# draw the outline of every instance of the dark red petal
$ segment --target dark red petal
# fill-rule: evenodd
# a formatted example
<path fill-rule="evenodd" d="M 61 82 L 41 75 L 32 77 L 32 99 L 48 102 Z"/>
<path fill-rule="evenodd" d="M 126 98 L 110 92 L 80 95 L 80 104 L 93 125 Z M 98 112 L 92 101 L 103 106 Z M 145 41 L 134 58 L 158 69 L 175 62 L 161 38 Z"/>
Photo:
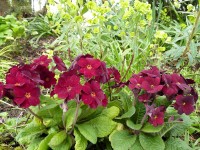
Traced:
<path fill-rule="evenodd" d="M 86 105 L 87 103 L 87 105 L 92 103 L 94 100 L 90 95 L 83 94 L 81 98 Z"/>
<path fill-rule="evenodd" d="M 23 103 L 25 101 L 25 97 L 15 97 L 14 100 L 15 103 L 19 105 Z"/>
<path fill-rule="evenodd" d="M 81 67 L 85 67 L 89 64 L 87 60 L 84 58 L 82 58 L 78 60 L 77 64 Z"/>
<path fill-rule="evenodd" d="M 183 106 L 182 107 L 182 111 L 187 115 L 191 114 L 195 109 L 193 105 L 187 104 Z"/>
<path fill-rule="evenodd" d="M 89 94 L 93 91 L 92 90 L 89 83 L 89 85 L 87 84 L 85 84 L 82 88 L 83 92 L 87 93 L 85 94 Z"/>

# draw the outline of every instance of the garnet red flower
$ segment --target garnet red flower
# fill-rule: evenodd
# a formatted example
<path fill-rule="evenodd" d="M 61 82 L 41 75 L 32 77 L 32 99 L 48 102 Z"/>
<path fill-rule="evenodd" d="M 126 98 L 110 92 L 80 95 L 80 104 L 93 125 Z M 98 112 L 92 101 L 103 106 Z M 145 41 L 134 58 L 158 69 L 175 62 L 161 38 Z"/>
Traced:
<path fill-rule="evenodd" d="M 132 75 L 132 77 L 128 80 L 130 81 L 129 86 L 129 87 L 131 90 L 136 89 L 141 89 L 141 85 L 144 80 L 144 78 L 143 77 L 136 74 Z"/>
<path fill-rule="evenodd" d="M 174 105 L 174 107 L 177 111 L 178 109 L 178 113 L 181 114 L 185 113 L 187 115 L 191 114 L 193 112 L 195 108 L 194 107 L 194 97 L 192 96 L 187 96 L 180 95 L 176 96 L 176 101 Z"/>
<path fill-rule="evenodd" d="M 53 59 L 56 65 L 55 68 L 56 68 L 60 71 L 67 71 L 66 65 L 64 63 L 62 59 L 57 56 L 53 56 Z"/>
<path fill-rule="evenodd" d="M 87 55 L 78 55 L 74 60 L 72 63 L 72 64 L 69 68 L 69 70 L 76 70 L 76 71 L 80 69 L 80 68 L 77 63 L 80 59 L 85 58 L 93 58 L 93 56 L 89 54 L 85 54 Z"/>
<path fill-rule="evenodd" d="M 71 75 L 70 72 L 66 72 L 62 74 L 58 81 L 57 85 L 55 86 L 54 93 L 57 94 L 59 98 L 69 100 L 74 99 L 77 94 L 80 94 L 82 87 L 80 83 L 80 77 L 79 77 L 75 75 Z"/>
<path fill-rule="evenodd" d="M 164 117 L 165 107 L 164 106 L 160 106 L 160 107 L 155 108 L 152 112 L 149 119 L 149 123 L 150 123 L 154 126 L 162 125 L 164 122 Z"/>
<path fill-rule="evenodd" d="M 108 71 L 106 67 L 106 63 L 105 62 L 101 62 L 101 64 L 97 71 L 99 75 L 95 77 L 95 80 L 101 83 L 105 83 L 109 81 L 109 76 Z"/>
<path fill-rule="evenodd" d="M 151 101 L 151 98 L 152 94 L 146 93 L 145 94 L 139 95 L 138 98 L 140 102 L 146 103 Z"/>
<path fill-rule="evenodd" d="M 40 79 L 40 75 L 33 69 L 35 69 L 35 65 L 33 68 L 33 64 L 29 64 L 31 65 L 23 65 L 19 67 L 21 74 L 23 75 L 29 79 L 35 84 L 43 83 L 44 82 Z"/>
<path fill-rule="evenodd" d="M 150 69 L 141 71 L 141 73 L 150 77 L 160 77 L 161 76 L 161 72 L 159 70 L 156 66 L 152 66 Z"/>
<path fill-rule="evenodd" d="M 189 87 L 185 81 L 185 79 L 181 76 L 175 73 L 171 75 L 173 84 L 175 84 L 178 88 L 187 93 L 191 91 L 190 85 Z"/>
<path fill-rule="evenodd" d="M 42 65 L 43 66 L 48 67 L 52 60 L 47 58 L 49 57 L 47 55 L 44 55 L 40 56 L 40 57 L 33 60 L 34 63 L 38 65 Z"/>
<path fill-rule="evenodd" d="M 116 68 L 112 67 L 107 69 L 108 71 L 109 79 L 114 79 L 115 82 L 119 83 L 120 81 L 120 79 L 121 77 L 119 72 Z"/>
<path fill-rule="evenodd" d="M 150 77 L 145 77 L 143 82 L 142 83 L 141 87 L 147 91 L 149 93 L 156 93 L 162 90 L 163 86 L 164 85 L 160 85 L 160 78 L 158 77 L 154 78 Z"/>
<path fill-rule="evenodd" d="M 40 91 L 38 87 L 37 87 L 33 84 L 25 84 L 22 86 L 18 86 L 14 87 L 14 91 L 13 89 L 14 95 L 14 101 L 18 106 L 23 108 L 27 108 L 31 106 L 35 106 L 39 104 L 40 102 L 39 98 L 40 94 Z"/>
<path fill-rule="evenodd" d="M 44 66 L 39 65 L 38 67 L 34 70 L 40 74 L 40 79 L 44 82 L 39 84 L 42 85 L 46 88 L 50 88 L 51 86 L 56 84 L 56 79 L 54 77 L 55 75 L 56 74 L 50 71 L 49 70 L 49 69 Z"/>
<path fill-rule="evenodd" d="M 107 103 L 107 99 L 104 93 L 100 87 L 100 84 L 96 81 L 92 80 L 94 81 L 88 82 L 83 86 L 82 92 L 83 90 L 81 98 L 85 104 L 90 106 L 92 108 L 96 108 L 98 106 L 105 106 Z"/>
<path fill-rule="evenodd" d="M 6 75 L 6 83 L 5 87 L 8 89 L 11 89 L 15 86 L 21 86 L 25 84 L 25 83 L 29 83 L 31 82 L 30 79 L 29 79 L 20 72 L 19 71 L 17 72 L 12 74 L 12 73 Z"/>
<path fill-rule="evenodd" d="M 99 68 L 101 65 L 101 61 L 97 59 L 89 58 L 82 58 L 80 59 L 79 59 L 77 63 L 79 67 L 80 67 L 79 72 L 85 76 L 87 78 L 91 78 L 97 76 L 99 76 L 101 74 L 101 70 L 100 72 Z"/>
<path fill-rule="evenodd" d="M 164 82 L 165 83 L 163 88 L 162 91 L 166 96 L 171 97 L 173 95 L 177 94 L 178 92 L 177 86 L 173 84 L 172 80 L 172 76 L 167 74 L 163 74 L 162 77 L 162 79 Z"/>

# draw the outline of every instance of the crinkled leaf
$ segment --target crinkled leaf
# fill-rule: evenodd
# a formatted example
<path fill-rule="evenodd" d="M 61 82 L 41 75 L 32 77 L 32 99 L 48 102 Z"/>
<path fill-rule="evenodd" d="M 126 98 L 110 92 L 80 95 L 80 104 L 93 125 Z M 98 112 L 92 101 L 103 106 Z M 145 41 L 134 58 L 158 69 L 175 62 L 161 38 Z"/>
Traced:
<path fill-rule="evenodd" d="M 43 125 L 38 125 L 34 122 L 31 122 L 33 123 L 28 124 L 24 129 L 20 131 L 16 137 L 16 139 L 19 143 L 24 144 L 24 143 L 28 143 L 33 139 L 38 136 L 41 135 L 41 134 L 46 132 L 46 130 Z"/>
<path fill-rule="evenodd" d="M 135 142 L 131 147 L 129 150 L 144 150 L 140 143 L 138 136 Z"/>
<path fill-rule="evenodd" d="M 97 117 L 87 122 L 87 124 L 89 124 L 94 127 L 94 128 L 96 131 L 98 137 L 103 137 L 107 136 L 113 131 L 117 124 L 117 123 L 113 121 L 109 118 L 108 117 L 100 116 L 101 117 Z"/>
<path fill-rule="evenodd" d="M 59 145 L 67 138 L 67 134 L 65 130 L 64 130 L 62 131 L 61 131 L 54 135 L 51 139 L 48 145 L 51 147 L 54 147 Z"/>
<path fill-rule="evenodd" d="M 114 131 L 109 137 L 109 139 L 111 143 L 112 148 L 115 150 L 127 150 L 131 148 L 134 144 L 136 140 L 136 135 L 131 134 L 127 131 L 126 130 L 122 130 L 120 131 Z"/>
<path fill-rule="evenodd" d="M 112 107 L 104 109 L 101 114 L 102 115 L 108 116 L 107 117 L 112 119 L 119 115 L 120 110 L 119 109 L 118 107 L 114 106 L 112 106 Z"/>
<path fill-rule="evenodd" d="M 155 136 L 148 134 L 142 133 L 142 131 L 139 135 L 139 139 L 140 143 L 142 146 L 144 150 L 164 150 L 165 148 L 165 144 L 161 137 L 159 136 Z"/>
<path fill-rule="evenodd" d="M 190 125 L 191 127 L 192 121 L 189 116 L 185 115 L 181 115 L 181 119 L 182 117 L 183 121 L 179 123 L 176 123 L 172 129 L 171 128 L 170 134 L 173 136 L 182 136 L 187 129 L 189 129 Z"/>
<path fill-rule="evenodd" d="M 120 119 L 129 118 L 135 113 L 135 107 L 133 106 L 131 107 L 130 107 L 128 111 L 121 116 L 116 118 L 116 119 Z"/>
<path fill-rule="evenodd" d="M 87 139 L 76 129 L 74 130 L 75 142 L 75 150 L 85 150 L 87 147 Z"/>
<path fill-rule="evenodd" d="M 66 138 L 61 144 L 60 142 L 60 144 L 55 146 L 51 146 L 52 149 L 55 150 L 70 150 L 72 146 L 72 139 L 68 134 Z"/>
<path fill-rule="evenodd" d="M 150 123 L 146 123 L 142 129 L 140 130 L 147 133 L 155 133 L 161 131 L 161 130 L 164 126 L 163 124 L 162 126 L 160 125 L 156 127 L 155 127 L 151 124 Z"/>
<path fill-rule="evenodd" d="M 66 129 L 68 132 L 69 128 L 70 130 L 73 123 L 75 117 L 76 109 L 77 108 L 70 108 L 72 109 L 68 109 L 65 115 Z M 78 112 L 78 116 L 80 116 L 81 112 L 81 107 Z"/>
<path fill-rule="evenodd" d="M 96 129 L 91 125 L 87 123 L 82 123 L 84 124 L 78 124 L 77 127 L 80 132 L 85 138 L 91 142 L 91 143 L 96 144 L 97 140 L 97 136 Z"/>
<path fill-rule="evenodd" d="M 55 134 L 56 133 L 52 133 L 50 134 L 43 139 L 39 145 L 37 150 L 48 150 L 49 149 L 49 145 L 48 144 L 52 138 Z"/>
<path fill-rule="evenodd" d="M 38 146 L 41 142 L 43 139 L 44 138 L 38 137 L 34 139 L 33 138 L 30 144 L 28 144 L 27 150 L 37 150 Z"/>
<path fill-rule="evenodd" d="M 179 138 L 174 138 L 172 137 L 170 138 L 165 142 L 166 146 L 166 150 L 191 150 L 193 149 L 189 146 L 188 145 L 187 143 Z"/>
<path fill-rule="evenodd" d="M 126 123 L 128 127 L 134 130 L 140 130 L 142 126 L 141 124 L 134 124 L 131 120 L 127 120 Z"/>

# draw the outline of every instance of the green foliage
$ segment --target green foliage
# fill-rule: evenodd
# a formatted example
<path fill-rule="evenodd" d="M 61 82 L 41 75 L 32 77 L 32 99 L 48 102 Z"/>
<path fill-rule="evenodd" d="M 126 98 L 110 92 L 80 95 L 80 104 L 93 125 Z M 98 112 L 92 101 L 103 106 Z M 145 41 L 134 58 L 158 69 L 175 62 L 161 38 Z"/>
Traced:
<path fill-rule="evenodd" d="M 140 143 L 144 150 L 164 150 L 165 148 L 165 144 L 161 137 L 157 136 L 155 136 L 148 134 L 141 133 L 139 136 Z"/>
<path fill-rule="evenodd" d="M 26 22 L 21 22 L 17 20 L 14 16 L 10 15 L 8 15 L 5 17 L 0 16 L 0 46 L 1 46 L 7 42 L 10 41 L 15 41 L 17 39 L 22 38 L 25 34 L 25 28 L 24 23 Z"/>
<path fill-rule="evenodd" d="M 81 125 L 77 125 L 78 129 L 83 136 L 92 143 L 95 144 L 96 144 L 97 140 L 97 132 L 93 126 L 89 124 L 79 124 Z"/>
<path fill-rule="evenodd" d="M 175 138 L 171 137 L 166 141 L 166 149 L 169 150 L 192 150 L 192 148 L 190 146 L 189 147 L 187 143 L 179 138 Z"/>
<path fill-rule="evenodd" d="M 88 143 L 86 138 L 77 130 L 75 128 L 74 133 L 76 143 L 75 146 L 75 150 L 85 150 L 87 146 L 87 142 Z"/>
<path fill-rule="evenodd" d="M 164 126 L 165 125 L 157 126 L 159 127 L 154 127 L 152 124 L 146 123 L 142 129 L 140 130 L 146 133 L 155 133 L 160 131 Z"/>
<path fill-rule="evenodd" d="M 110 135 L 109 139 L 111 142 L 112 148 L 115 150 L 128 150 L 128 149 L 132 148 L 132 147 L 134 144 L 136 140 L 136 135 L 133 135 L 128 132 L 129 131 L 122 130 L 120 131 L 115 131 Z"/>

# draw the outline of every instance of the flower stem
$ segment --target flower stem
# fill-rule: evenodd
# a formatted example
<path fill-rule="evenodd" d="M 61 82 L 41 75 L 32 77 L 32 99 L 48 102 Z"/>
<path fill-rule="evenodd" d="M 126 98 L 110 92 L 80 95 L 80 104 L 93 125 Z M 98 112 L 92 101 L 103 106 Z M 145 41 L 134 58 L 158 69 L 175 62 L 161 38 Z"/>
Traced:
<path fill-rule="evenodd" d="M 147 116 L 147 114 L 146 112 L 142 119 L 141 124 L 143 128 L 143 126 Z"/>
<path fill-rule="evenodd" d="M 29 108 L 26 109 L 35 117 L 39 119 L 44 126 L 45 126 L 43 122 L 43 119 L 35 113 Z"/>
<path fill-rule="evenodd" d="M 126 77 L 126 76 L 130 70 L 132 64 L 134 59 L 134 52 L 131 57 L 131 60 L 129 64 L 128 68 L 125 73 L 121 80 L 122 82 Z"/>
<path fill-rule="evenodd" d="M 72 126 L 72 128 L 69 132 L 70 135 L 72 133 L 78 118 L 78 114 L 80 107 L 80 103 L 79 96 L 76 97 L 76 102 L 77 106 L 76 107 L 75 114 Z"/>
<path fill-rule="evenodd" d="M 65 128 L 66 124 L 65 126 L 66 118 L 66 113 L 68 109 L 67 103 L 64 101 L 61 107 L 62 107 L 63 111 L 62 119 L 63 123 L 63 126 L 66 130 L 66 126 Z"/>

